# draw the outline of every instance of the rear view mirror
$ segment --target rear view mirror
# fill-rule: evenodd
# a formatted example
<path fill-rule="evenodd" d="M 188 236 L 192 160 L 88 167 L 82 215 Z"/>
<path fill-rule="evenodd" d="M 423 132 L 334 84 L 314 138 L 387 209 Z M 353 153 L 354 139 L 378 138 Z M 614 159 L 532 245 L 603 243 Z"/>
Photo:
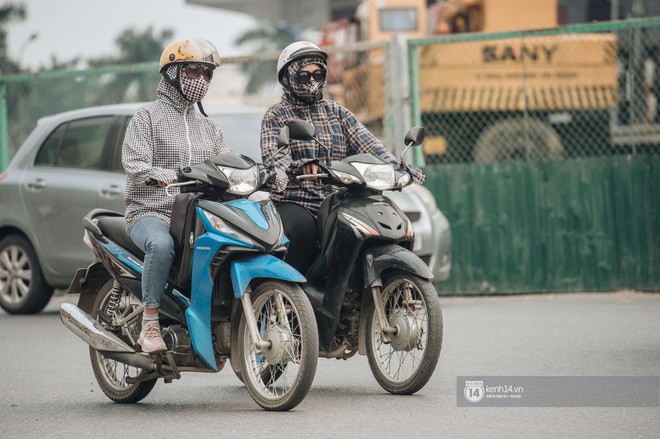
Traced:
<path fill-rule="evenodd" d="M 400 163 L 403 164 L 404 162 L 404 157 L 407 152 L 411 147 L 421 145 L 425 137 L 425 128 L 421 126 L 417 126 L 410 129 L 406 134 L 404 139 L 404 143 L 406 146 L 400 157 Z"/>
<path fill-rule="evenodd" d="M 407 133 L 404 140 L 404 144 L 408 146 L 416 146 L 420 145 L 423 141 L 425 137 L 425 128 L 421 126 L 417 126 L 410 129 Z"/>
<path fill-rule="evenodd" d="M 314 125 L 303 120 L 294 119 L 287 122 L 286 126 L 289 130 L 289 135 L 291 139 L 300 140 L 312 140 L 316 135 L 316 129 Z"/>
<path fill-rule="evenodd" d="M 289 146 L 290 141 L 289 130 L 288 126 L 284 126 L 280 131 L 278 138 L 278 148 L 280 149 Z"/>

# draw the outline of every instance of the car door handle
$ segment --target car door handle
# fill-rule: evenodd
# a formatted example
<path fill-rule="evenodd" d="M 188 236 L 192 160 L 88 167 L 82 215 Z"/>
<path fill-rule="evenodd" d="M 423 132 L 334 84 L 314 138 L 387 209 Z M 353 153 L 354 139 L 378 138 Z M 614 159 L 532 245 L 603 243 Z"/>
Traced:
<path fill-rule="evenodd" d="M 112 184 L 114 185 L 106 186 L 101 188 L 101 194 L 105 196 L 109 196 L 109 197 L 121 195 L 125 192 L 123 190 L 120 186 Z"/>
<path fill-rule="evenodd" d="M 31 182 L 27 183 L 26 185 L 29 189 L 34 190 L 38 190 L 43 189 L 47 186 L 44 180 L 40 178 L 39 178 Z"/>

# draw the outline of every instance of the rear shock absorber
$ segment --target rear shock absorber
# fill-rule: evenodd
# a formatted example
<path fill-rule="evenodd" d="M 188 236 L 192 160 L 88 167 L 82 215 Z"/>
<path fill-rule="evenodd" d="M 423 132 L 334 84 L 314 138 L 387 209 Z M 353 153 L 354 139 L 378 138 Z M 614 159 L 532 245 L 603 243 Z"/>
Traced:
<path fill-rule="evenodd" d="M 120 299 L 121 301 L 122 285 L 116 280 L 114 280 L 108 303 L 106 316 L 111 319 L 116 309 L 119 305 Z"/>

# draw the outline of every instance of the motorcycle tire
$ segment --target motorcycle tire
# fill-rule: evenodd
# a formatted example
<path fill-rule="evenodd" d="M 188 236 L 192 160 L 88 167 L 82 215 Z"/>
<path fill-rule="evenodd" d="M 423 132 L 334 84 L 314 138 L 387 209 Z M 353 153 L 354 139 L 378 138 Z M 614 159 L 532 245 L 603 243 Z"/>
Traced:
<path fill-rule="evenodd" d="M 135 403 L 140 401 L 148 395 L 156 384 L 157 378 L 146 380 L 139 380 L 139 378 L 146 371 L 107 358 L 90 346 L 90 357 L 95 377 L 101 389 L 108 398 L 117 403 Z M 122 333 L 121 328 L 112 326 L 114 314 L 127 314 L 128 310 L 135 306 L 129 293 L 124 291 L 113 302 L 117 305 L 113 305 L 112 290 L 113 280 L 109 279 L 98 291 L 92 310 L 91 316 L 107 330 L 113 333 L 131 346 L 131 341 Z M 129 328 L 133 333 L 135 340 L 139 334 L 140 328 L 139 322 L 136 322 L 133 327 Z M 127 378 L 138 379 L 136 382 L 131 383 L 127 382 Z"/>
<path fill-rule="evenodd" d="M 367 321 L 366 330 L 367 357 L 373 375 L 382 388 L 390 393 L 408 395 L 419 391 L 430 379 L 438 362 L 442 344 L 443 332 L 443 324 L 442 313 L 437 293 L 431 282 L 407 272 L 395 271 L 386 276 L 383 280 L 382 294 L 386 318 L 390 326 L 398 327 L 398 332 L 388 340 L 384 339 L 373 299 L 365 309 Z M 412 300 L 421 305 L 418 310 L 404 303 L 404 287 L 410 284 Z"/>
<path fill-rule="evenodd" d="M 245 317 L 245 310 L 241 315 L 238 327 L 238 343 L 237 350 L 242 378 L 253 400 L 264 409 L 270 411 L 287 411 L 297 406 L 308 393 L 315 375 L 318 358 L 318 330 L 312 306 L 302 290 L 297 285 L 278 281 L 267 280 L 258 285 L 253 291 L 251 299 L 261 339 L 271 342 L 271 346 L 259 352 L 256 348 Z"/>

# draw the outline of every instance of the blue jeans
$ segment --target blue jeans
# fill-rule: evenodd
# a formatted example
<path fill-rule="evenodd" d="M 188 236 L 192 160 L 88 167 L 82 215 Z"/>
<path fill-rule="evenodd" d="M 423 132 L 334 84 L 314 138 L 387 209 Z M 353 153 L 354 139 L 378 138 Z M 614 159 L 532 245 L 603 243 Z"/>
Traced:
<path fill-rule="evenodd" d="M 174 242 L 169 230 L 169 225 L 164 221 L 155 217 L 145 217 L 133 225 L 129 235 L 136 245 L 145 252 L 142 279 L 142 303 L 147 308 L 158 308 L 160 304 L 167 282 L 168 275 L 175 255 Z"/>

